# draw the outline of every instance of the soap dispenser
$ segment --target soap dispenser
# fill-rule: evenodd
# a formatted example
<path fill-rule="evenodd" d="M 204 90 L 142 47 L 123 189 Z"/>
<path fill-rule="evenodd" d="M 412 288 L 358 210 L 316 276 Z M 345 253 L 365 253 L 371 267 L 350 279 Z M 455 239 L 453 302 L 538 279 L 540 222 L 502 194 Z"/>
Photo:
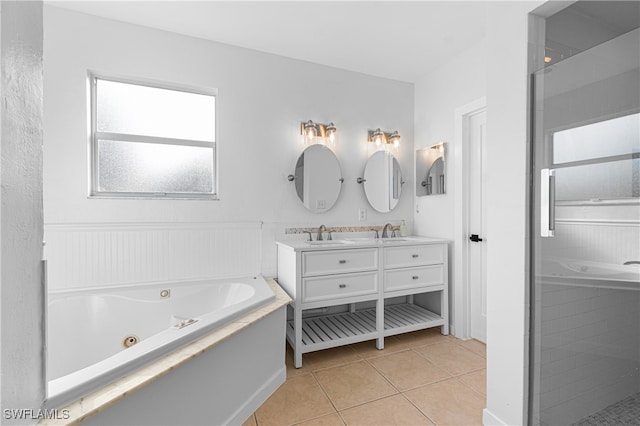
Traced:
<path fill-rule="evenodd" d="M 406 237 L 407 235 L 407 231 L 406 227 L 405 220 L 402 220 L 400 225 L 399 228 L 400 237 Z"/>

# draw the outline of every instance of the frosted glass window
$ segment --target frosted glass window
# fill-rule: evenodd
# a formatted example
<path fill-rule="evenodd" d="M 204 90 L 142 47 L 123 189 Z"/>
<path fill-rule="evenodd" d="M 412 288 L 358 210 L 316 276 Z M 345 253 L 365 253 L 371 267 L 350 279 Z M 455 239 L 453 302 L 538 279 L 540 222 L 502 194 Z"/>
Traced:
<path fill-rule="evenodd" d="M 214 88 L 198 94 L 192 90 L 184 90 L 118 81 L 92 76 L 91 95 L 92 114 L 91 119 L 91 196 L 193 198 L 216 198 L 216 132 L 215 128 L 216 98 Z"/>
<path fill-rule="evenodd" d="M 556 169 L 556 200 L 561 201 L 576 201 L 598 199 L 620 199 L 640 197 L 640 159 L 627 160 Z"/>
<path fill-rule="evenodd" d="M 97 131 L 106 132 L 204 141 L 215 142 L 215 100 L 214 96 L 111 81 L 107 80 L 97 79 Z"/>
<path fill-rule="evenodd" d="M 212 193 L 213 169 L 211 159 L 213 155 L 212 148 L 174 145 L 141 143 L 105 140 L 98 140 L 99 175 L 98 190 L 106 192 L 168 193 Z"/>
<path fill-rule="evenodd" d="M 640 152 L 640 113 L 629 115 L 557 132 L 553 134 L 553 159 L 555 164 L 634 153 Z"/>

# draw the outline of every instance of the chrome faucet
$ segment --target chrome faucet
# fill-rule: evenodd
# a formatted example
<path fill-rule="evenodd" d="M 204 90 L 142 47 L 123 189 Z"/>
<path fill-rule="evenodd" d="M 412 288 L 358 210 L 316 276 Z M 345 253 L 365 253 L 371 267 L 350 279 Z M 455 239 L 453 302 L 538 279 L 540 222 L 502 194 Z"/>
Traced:
<path fill-rule="evenodd" d="M 317 237 L 318 242 L 323 240 L 323 232 L 326 232 L 326 228 L 324 224 L 323 224 L 319 227 Z"/>
<path fill-rule="evenodd" d="M 393 232 L 393 225 L 389 223 L 388 223 L 384 226 L 382 234 L 382 238 L 387 238 L 389 237 L 388 232 L 388 230 L 392 230 Z"/>
<path fill-rule="evenodd" d="M 640 261 L 628 261 L 624 262 L 624 265 L 639 264 L 640 264 Z"/>

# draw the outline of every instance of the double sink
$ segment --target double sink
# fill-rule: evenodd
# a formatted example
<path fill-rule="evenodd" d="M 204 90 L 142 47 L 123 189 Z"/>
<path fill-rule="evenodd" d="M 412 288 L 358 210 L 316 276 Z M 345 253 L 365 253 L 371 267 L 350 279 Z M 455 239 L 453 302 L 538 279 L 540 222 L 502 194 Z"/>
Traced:
<path fill-rule="evenodd" d="M 325 240 L 307 241 L 306 243 L 313 246 L 336 246 L 354 244 L 389 244 L 412 241 L 419 241 L 419 238 L 407 237 L 391 237 L 387 238 L 357 238 L 334 240 Z"/>

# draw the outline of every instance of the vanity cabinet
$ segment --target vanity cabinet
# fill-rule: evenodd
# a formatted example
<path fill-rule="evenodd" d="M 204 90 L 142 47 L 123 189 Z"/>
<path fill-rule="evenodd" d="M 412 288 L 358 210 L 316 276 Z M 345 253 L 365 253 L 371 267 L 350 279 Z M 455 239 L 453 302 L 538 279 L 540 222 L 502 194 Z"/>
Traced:
<path fill-rule="evenodd" d="M 328 242 L 324 245 L 314 245 L 304 242 L 278 242 L 278 282 L 293 299 L 287 324 L 287 340 L 294 351 L 294 364 L 298 369 L 302 364 L 302 354 L 323 349 L 375 339 L 377 348 L 384 349 L 384 337 L 431 327 L 441 326 L 442 334 L 448 334 L 448 316 L 447 241 L 419 237 L 403 240 L 375 240 L 348 244 Z M 427 293 L 437 297 L 439 307 L 435 312 L 418 303 L 416 295 Z M 329 313 L 331 306 L 340 306 L 337 313 Z"/>

